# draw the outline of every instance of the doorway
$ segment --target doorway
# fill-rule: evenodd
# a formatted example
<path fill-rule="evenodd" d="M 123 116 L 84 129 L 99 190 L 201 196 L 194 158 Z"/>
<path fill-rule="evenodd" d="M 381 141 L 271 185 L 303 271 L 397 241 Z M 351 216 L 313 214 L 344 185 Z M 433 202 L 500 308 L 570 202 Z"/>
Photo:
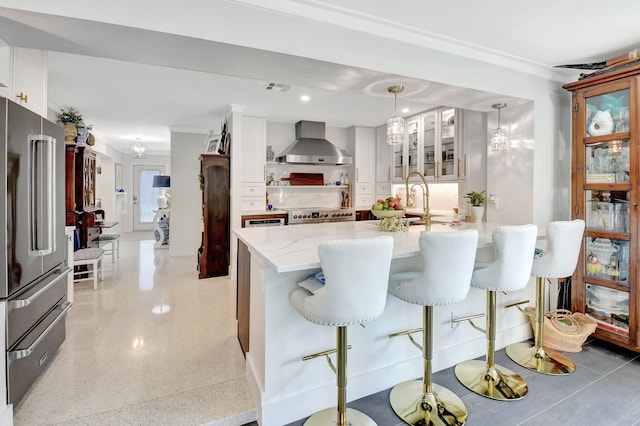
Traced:
<path fill-rule="evenodd" d="M 165 165 L 133 165 L 133 185 L 134 189 L 133 200 L 133 231 L 149 231 L 153 230 L 153 220 L 155 212 L 158 208 L 157 200 L 159 189 L 152 187 L 153 177 L 157 175 L 165 174 Z"/>

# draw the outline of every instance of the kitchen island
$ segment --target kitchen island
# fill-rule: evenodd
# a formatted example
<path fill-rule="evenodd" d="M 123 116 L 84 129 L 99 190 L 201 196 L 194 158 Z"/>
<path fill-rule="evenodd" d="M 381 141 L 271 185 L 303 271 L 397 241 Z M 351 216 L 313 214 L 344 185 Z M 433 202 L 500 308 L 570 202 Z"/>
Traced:
<path fill-rule="evenodd" d="M 310 415 L 316 411 L 335 405 L 336 397 L 335 375 L 321 358 L 303 362 L 303 356 L 335 347 L 335 328 L 315 325 L 306 320 L 290 305 L 289 296 L 299 283 L 320 270 L 318 246 L 321 242 L 336 239 L 350 239 L 391 235 L 394 240 L 391 273 L 420 267 L 418 238 L 425 226 L 411 226 L 407 232 L 386 233 L 377 230 L 377 221 L 346 222 L 275 227 L 234 229 L 234 234 L 239 240 L 238 281 L 239 307 L 241 311 L 240 294 L 243 290 L 246 307 L 248 342 L 246 356 L 247 375 L 258 409 L 260 425 L 282 425 Z M 354 326 L 349 329 L 349 344 L 353 347 L 348 354 L 348 401 L 354 400 L 391 387 L 400 382 L 422 377 L 422 353 L 405 337 L 388 338 L 387 334 L 422 326 L 422 306 L 408 304 L 389 296 L 384 314 L 364 327 Z M 452 325 L 450 319 L 485 312 L 486 293 L 472 288 L 464 303 L 434 308 L 434 371 L 442 370 L 465 360 L 482 356 L 486 349 L 486 337 L 465 323 Z M 530 338 L 532 334 L 527 318 L 516 309 L 501 309 L 505 304 L 535 297 L 535 286 L 530 284 L 525 290 L 498 296 L 496 349 Z M 432 224 L 430 232 L 451 232 L 473 228 L 479 231 L 477 260 L 489 260 L 493 252 L 491 233 L 499 225 L 487 223 L 463 223 L 462 225 Z M 241 281 L 248 283 L 249 288 L 242 289 Z"/>

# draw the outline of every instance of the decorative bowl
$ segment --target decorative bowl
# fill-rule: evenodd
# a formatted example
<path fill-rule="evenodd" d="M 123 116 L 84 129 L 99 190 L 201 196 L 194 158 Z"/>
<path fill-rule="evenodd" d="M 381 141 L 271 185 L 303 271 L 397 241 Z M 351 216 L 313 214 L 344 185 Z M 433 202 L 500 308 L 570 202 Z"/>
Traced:
<path fill-rule="evenodd" d="M 406 210 L 376 210 L 372 209 L 371 212 L 375 217 L 379 219 L 392 218 L 403 218 L 405 214 Z"/>

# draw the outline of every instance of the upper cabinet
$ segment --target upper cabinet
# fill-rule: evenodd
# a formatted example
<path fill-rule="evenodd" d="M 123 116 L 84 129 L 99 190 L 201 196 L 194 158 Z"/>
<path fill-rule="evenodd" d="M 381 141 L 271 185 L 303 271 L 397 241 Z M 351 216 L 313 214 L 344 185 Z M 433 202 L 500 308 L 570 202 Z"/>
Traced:
<path fill-rule="evenodd" d="M 242 162 L 242 182 L 250 182 L 265 185 L 266 163 L 266 120 L 263 118 L 249 117 L 246 116 L 242 118 L 242 139 L 241 144 L 242 148 L 241 152 Z"/>
<path fill-rule="evenodd" d="M 349 127 L 347 134 L 347 151 L 354 157 L 354 163 L 350 170 L 348 178 L 353 190 L 353 205 L 356 209 L 363 208 L 369 209 L 373 203 L 374 199 L 375 163 L 376 137 L 376 133 L 374 128 L 359 127 Z"/>
<path fill-rule="evenodd" d="M 586 227 L 578 264 L 572 283 L 572 310 L 586 313 L 598 322 L 596 337 L 637 351 L 640 347 L 638 316 L 640 312 L 638 277 L 638 224 L 639 140 L 638 131 L 640 75 L 640 64 L 568 84 L 563 87 L 573 92 L 573 112 L 572 139 L 573 145 L 572 196 L 574 217 L 584 219 Z"/>
<path fill-rule="evenodd" d="M 391 179 L 395 181 L 404 181 L 410 172 L 417 171 L 425 175 L 429 180 L 442 181 L 455 181 L 459 178 L 460 166 L 458 161 L 459 141 L 457 129 L 459 125 L 457 109 L 445 107 L 424 112 L 406 119 L 405 124 L 406 136 L 404 144 L 391 147 Z"/>
<path fill-rule="evenodd" d="M 39 50 L 14 47 L 2 46 L 0 50 L 0 94 L 9 98 L 42 116 L 47 117 L 47 57 L 46 52 Z"/>

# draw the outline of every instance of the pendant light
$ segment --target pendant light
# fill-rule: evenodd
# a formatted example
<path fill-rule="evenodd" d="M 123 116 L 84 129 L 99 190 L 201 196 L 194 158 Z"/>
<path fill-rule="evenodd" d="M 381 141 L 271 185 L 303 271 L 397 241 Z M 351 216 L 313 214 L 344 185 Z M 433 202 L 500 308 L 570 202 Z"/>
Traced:
<path fill-rule="evenodd" d="M 146 149 L 142 144 L 138 142 L 131 148 L 131 154 L 133 159 L 145 159 L 146 157 Z"/>
<path fill-rule="evenodd" d="M 404 87 L 401 85 L 397 85 L 388 87 L 387 91 L 394 94 L 394 117 L 387 120 L 387 143 L 390 145 L 398 145 L 403 143 L 404 139 L 404 119 L 397 115 L 397 94 L 404 92 Z"/>
<path fill-rule="evenodd" d="M 500 110 L 508 105 L 505 103 L 498 103 L 492 105 L 492 109 L 497 109 L 498 113 L 498 125 L 496 129 L 492 130 L 491 134 L 490 147 L 491 151 L 504 151 L 509 149 L 509 138 L 507 134 L 507 130 L 501 127 L 500 120 Z"/>

